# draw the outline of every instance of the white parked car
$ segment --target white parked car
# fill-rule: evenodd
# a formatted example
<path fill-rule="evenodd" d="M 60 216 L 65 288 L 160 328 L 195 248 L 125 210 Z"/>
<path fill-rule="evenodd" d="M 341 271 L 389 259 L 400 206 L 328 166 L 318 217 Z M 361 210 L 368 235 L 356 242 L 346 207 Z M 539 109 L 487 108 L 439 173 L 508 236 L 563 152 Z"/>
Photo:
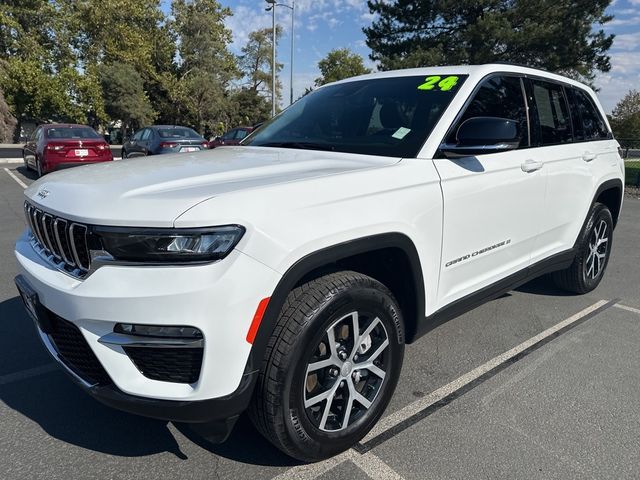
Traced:
<path fill-rule="evenodd" d="M 29 226 L 15 246 L 20 269 L 16 282 L 48 351 L 85 390 L 105 404 L 142 415 L 188 423 L 211 439 L 224 440 L 240 414 L 247 409 L 257 429 L 285 453 L 307 462 L 329 457 L 357 443 L 379 419 L 393 394 L 403 361 L 404 347 L 438 324 L 535 277 L 549 273 L 560 287 L 581 294 L 596 288 L 605 271 L 622 202 L 624 165 L 602 108 L 591 88 L 564 77 L 524 67 L 497 64 L 430 68 L 377 73 L 330 84 L 307 95 L 251 135 L 242 146 L 85 167 L 48 175 L 26 189 L 25 211 Z"/>

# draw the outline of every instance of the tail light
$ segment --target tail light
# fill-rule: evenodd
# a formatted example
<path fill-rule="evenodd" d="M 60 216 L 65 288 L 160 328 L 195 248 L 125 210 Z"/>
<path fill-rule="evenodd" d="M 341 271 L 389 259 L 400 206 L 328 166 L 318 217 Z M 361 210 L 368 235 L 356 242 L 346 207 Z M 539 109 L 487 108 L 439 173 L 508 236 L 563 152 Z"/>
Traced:
<path fill-rule="evenodd" d="M 161 148 L 172 148 L 177 147 L 178 144 L 174 142 L 161 142 L 160 145 Z"/>
<path fill-rule="evenodd" d="M 108 149 L 109 147 L 109 145 L 105 143 L 106 144 L 99 144 L 96 146 L 99 151 L 104 151 Z"/>
<path fill-rule="evenodd" d="M 62 144 L 50 143 L 46 147 L 48 151 L 52 151 L 57 152 L 62 150 L 66 147 Z"/>
<path fill-rule="evenodd" d="M 201 143 L 201 146 L 206 149 L 209 148 L 209 142 L 205 141 Z"/>

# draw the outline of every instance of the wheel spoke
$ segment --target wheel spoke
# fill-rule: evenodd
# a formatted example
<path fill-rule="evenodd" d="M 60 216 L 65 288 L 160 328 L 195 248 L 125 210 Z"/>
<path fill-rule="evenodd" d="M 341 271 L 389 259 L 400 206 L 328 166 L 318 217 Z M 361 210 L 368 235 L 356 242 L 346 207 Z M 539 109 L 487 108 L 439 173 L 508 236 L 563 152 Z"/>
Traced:
<path fill-rule="evenodd" d="M 348 383 L 349 396 L 345 406 L 344 413 L 340 430 L 344 429 L 348 427 L 352 409 L 353 409 L 354 395 L 355 389 L 351 380 L 349 378 Z"/>
<path fill-rule="evenodd" d="M 329 389 L 321 393 L 310 398 L 309 399 L 305 398 L 305 408 L 309 408 L 326 399 L 329 406 L 332 402 L 336 392 L 339 386 L 339 381 L 336 381 L 334 385 Z"/>
<path fill-rule="evenodd" d="M 371 408 L 372 402 L 370 401 L 360 393 L 354 388 L 353 387 L 353 391 L 354 399 L 364 407 L 367 409 Z"/>
<path fill-rule="evenodd" d="M 325 368 L 329 366 L 337 365 L 336 359 L 333 357 L 329 357 L 329 358 L 312 363 L 308 365 L 307 370 L 307 375 L 312 372 L 321 369 Z"/>
<path fill-rule="evenodd" d="M 389 341 L 386 337 L 383 342 L 376 350 L 367 360 L 367 362 L 369 362 L 373 363 L 373 361 L 377 359 L 380 355 L 386 348 L 389 344 Z"/>
<path fill-rule="evenodd" d="M 353 360 L 353 358 L 356 354 L 358 349 L 360 340 L 359 323 L 359 316 L 357 311 L 351 314 L 352 318 L 353 343 L 353 348 L 348 360 Z"/>
<path fill-rule="evenodd" d="M 334 324 L 327 330 L 327 334 L 329 345 L 331 356 L 332 357 L 336 358 L 338 357 L 337 348 L 337 343 L 335 339 L 335 334 L 334 330 L 335 324 Z"/>
<path fill-rule="evenodd" d="M 386 375 L 386 372 L 380 368 L 373 364 L 373 362 L 371 362 L 366 365 L 362 367 L 380 378 L 380 379 L 384 379 Z"/>
<path fill-rule="evenodd" d="M 378 323 L 381 323 L 381 320 L 377 316 L 362 334 L 361 337 L 365 338 L 371 333 Z"/>

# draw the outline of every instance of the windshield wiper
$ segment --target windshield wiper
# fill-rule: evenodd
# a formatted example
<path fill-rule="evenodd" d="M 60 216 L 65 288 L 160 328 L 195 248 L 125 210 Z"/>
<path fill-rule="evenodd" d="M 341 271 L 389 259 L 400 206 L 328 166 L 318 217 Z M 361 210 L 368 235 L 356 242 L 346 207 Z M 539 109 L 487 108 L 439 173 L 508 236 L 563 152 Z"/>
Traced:
<path fill-rule="evenodd" d="M 254 146 L 271 147 L 289 148 L 298 149 L 320 150 L 327 151 L 335 151 L 335 147 L 333 145 L 327 144 L 308 142 L 301 142 L 288 141 L 284 142 L 268 142 L 260 144 L 257 144 Z"/>

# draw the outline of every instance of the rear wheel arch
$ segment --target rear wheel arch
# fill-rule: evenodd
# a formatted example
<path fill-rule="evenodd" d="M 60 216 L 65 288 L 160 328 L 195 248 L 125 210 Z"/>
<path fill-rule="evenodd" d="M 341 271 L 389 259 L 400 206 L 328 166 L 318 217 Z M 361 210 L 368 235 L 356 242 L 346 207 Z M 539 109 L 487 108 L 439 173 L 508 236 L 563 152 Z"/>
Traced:
<path fill-rule="evenodd" d="M 608 208 L 612 216 L 614 229 L 615 227 L 620 213 L 624 188 L 621 179 L 614 179 L 603 182 L 596 191 L 590 209 L 597 203 L 602 203 Z"/>
<path fill-rule="evenodd" d="M 416 247 L 409 237 L 401 233 L 385 233 L 352 240 L 325 248 L 305 256 L 292 265 L 283 276 L 276 287 L 271 297 L 255 338 L 245 372 L 249 372 L 259 370 L 266 350 L 267 343 L 276 324 L 279 314 L 290 291 L 302 284 L 321 276 L 338 271 L 349 270 L 368 275 L 384 284 L 395 296 L 403 313 L 407 344 L 414 339 L 419 320 L 424 319 L 425 309 L 424 283 L 422 269 Z M 394 269 L 387 268 L 393 263 Z"/>

